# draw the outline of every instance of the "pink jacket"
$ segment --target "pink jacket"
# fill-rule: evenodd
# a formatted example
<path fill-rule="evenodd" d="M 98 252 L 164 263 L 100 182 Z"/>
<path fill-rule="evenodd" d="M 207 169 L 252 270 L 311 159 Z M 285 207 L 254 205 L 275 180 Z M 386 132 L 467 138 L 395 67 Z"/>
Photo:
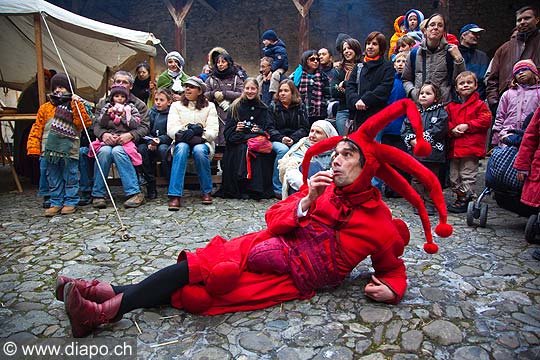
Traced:
<path fill-rule="evenodd" d="M 509 129 L 517 129 L 521 130 L 525 118 L 531 113 L 535 111 L 540 104 L 540 85 L 527 86 L 520 85 L 509 89 L 503 93 L 498 106 L 497 112 L 492 134 L 492 144 L 499 145 L 501 137 L 507 134 Z"/>

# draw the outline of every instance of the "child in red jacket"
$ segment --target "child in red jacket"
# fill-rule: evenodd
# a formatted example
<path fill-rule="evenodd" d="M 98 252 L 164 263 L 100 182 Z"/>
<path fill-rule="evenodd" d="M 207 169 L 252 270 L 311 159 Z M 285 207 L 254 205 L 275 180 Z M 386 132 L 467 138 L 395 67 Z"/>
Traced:
<path fill-rule="evenodd" d="M 450 162 L 450 172 L 449 179 L 453 190 L 456 194 L 456 200 L 448 206 L 448 211 L 455 213 L 463 213 L 467 211 L 468 202 L 474 197 L 474 187 L 478 170 L 479 160 L 487 155 L 485 150 L 487 133 L 491 125 L 491 115 L 488 107 L 479 97 L 477 90 L 477 76 L 472 72 L 466 71 L 459 74 L 456 78 L 456 89 L 460 102 L 453 102 L 447 105 L 447 112 L 449 117 L 450 141 L 448 155 Z"/>

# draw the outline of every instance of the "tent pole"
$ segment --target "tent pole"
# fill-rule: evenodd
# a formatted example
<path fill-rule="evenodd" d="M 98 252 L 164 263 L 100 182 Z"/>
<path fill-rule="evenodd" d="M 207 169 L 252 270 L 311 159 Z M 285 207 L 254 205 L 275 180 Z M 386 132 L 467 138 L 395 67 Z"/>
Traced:
<path fill-rule="evenodd" d="M 43 54 L 42 35 L 41 18 L 39 13 L 37 13 L 33 15 L 34 17 L 35 46 L 36 55 L 37 71 L 39 102 L 40 106 L 45 103 L 45 80 L 44 75 Z"/>
<path fill-rule="evenodd" d="M 153 104 L 155 92 L 155 86 L 153 86 L 155 83 L 155 60 L 153 56 L 150 56 L 149 58 L 150 76 L 150 80 L 151 88 L 150 86 L 151 91 L 150 95 L 150 99 L 149 103 Z"/>

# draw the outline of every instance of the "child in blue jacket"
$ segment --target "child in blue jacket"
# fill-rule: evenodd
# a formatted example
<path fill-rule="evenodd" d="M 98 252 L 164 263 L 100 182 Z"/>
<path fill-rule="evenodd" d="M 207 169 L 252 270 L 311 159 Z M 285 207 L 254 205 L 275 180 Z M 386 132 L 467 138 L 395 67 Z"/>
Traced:
<path fill-rule="evenodd" d="M 265 56 L 273 58 L 273 62 L 271 67 L 272 75 L 270 82 L 269 91 L 271 93 L 277 93 L 282 74 L 286 73 L 288 69 L 288 58 L 285 43 L 280 39 L 278 37 L 275 31 L 268 29 L 262 35 L 262 42 L 264 46 L 262 50 L 264 55 Z"/>

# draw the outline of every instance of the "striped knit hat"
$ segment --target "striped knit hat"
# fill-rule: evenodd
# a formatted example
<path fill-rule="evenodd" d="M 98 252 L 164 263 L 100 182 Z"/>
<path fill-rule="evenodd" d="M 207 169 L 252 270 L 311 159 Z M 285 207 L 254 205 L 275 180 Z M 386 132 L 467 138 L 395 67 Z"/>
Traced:
<path fill-rule="evenodd" d="M 533 61 L 530 59 L 524 59 L 526 60 L 522 60 L 518 61 L 514 66 L 512 72 L 514 77 L 515 76 L 521 71 L 525 70 L 529 70 L 534 73 L 537 77 L 539 77 L 539 73 L 537 68 Z"/>

